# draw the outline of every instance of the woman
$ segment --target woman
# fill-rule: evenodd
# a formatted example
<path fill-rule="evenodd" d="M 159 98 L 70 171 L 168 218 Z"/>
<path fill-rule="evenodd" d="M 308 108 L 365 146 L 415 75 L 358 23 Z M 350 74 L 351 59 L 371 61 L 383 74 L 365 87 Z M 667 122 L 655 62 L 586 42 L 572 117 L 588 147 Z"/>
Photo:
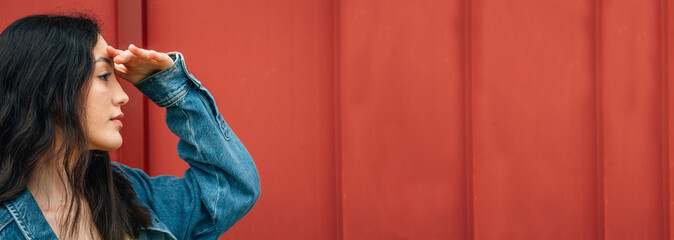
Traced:
<path fill-rule="evenodd" d="M 181 53 L 164 54 L 131 46 L 123 51 L 108 46 L 94 21 L 85 16 L 34 15 L 20 19 L 8 26 L 0 35 L 0 239 L 80 239 L 216 239 L 250 210 L 259 196 L 259 180 L 256 168 L 247 151 L 219 114 L 212 96 L 187 70 Z M 190 165 L 183 178 L 170 176 L 150 177 L 140 170 L 111 162 L 107 152 L 119 148 L 123 142 L 119 131 L 123 127 L 121 106 L 130 101 L 116 80 L 115 74 L 134 85 L 158 106 L 166 108 L 166 121 L 172 132 L 179 136 L 178 155 Z"/>

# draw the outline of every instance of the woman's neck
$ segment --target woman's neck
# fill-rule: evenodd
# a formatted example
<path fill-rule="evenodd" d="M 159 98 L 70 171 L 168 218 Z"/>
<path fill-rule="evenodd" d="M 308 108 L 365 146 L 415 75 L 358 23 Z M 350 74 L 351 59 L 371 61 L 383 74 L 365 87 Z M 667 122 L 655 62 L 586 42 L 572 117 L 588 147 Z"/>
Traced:
<path fill-rule="evenodd" d="M 68 185 L 64 169 L 53 166 L 49 166 L 37 170 L 33 173 L 28 185 L 28 189 L 31 193 L 43 212 L 51 212 L 59 209 L 69 203 L 68 196 L 73 196 L 70 186 Z"/>
<path fill-rule="evenodd" d="M 74 196 L 68 183 L 67 185 L 67 177 L 63 168 L 50 166 L 39 170 L 32 174 L 32 178 L 28 185 L 28 189 L 33 196 L 43 214 L 53 231 L 58 236 L 68 236 L 73 239 L 98 239 L 98 233 L 94 227 L 89 206 L 85 198 L 79 197 L 71 201 Z M 77 220 L 78 224 L 76 225 L 78 230 L 74 237 L 67 234 L 71 221 L 67 221 L 68 217 L 72 220 L 75 214 L 70 210 L 75 210 L 75 207 L 71 208 L 71 204 L 77 204 L 78 201 L 80 214 Z"/>

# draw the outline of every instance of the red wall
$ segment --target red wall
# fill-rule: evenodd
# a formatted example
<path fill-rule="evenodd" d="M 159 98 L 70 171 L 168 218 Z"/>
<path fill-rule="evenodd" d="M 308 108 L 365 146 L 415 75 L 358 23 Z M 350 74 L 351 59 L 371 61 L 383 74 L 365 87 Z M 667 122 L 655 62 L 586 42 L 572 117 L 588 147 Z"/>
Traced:
<path fill-rule="evenodd" d="M 104 23 L 104 35 L 110 44 L 133 41 L 160 51 L 182 51 L 191 72 L 212 92 L 224 117 L 240 137 L 257 163 L 262 182 L 262 196 L 252 212 L 224 236 L 229 239 L 673 239 L 674 159 L 670 153 L 674 146 L 671 130 L 674 125 L 674 85 L 670 73 L 674 68 L 674 2 L 670 0 L 650 1 L 537 1 L 533 0 L 501 1 L 384 0 L 280 1 L 252 0 L 244 1 L 102 0 L 61 3 L 62 8 L 93 9 Z M 177 140 L 163 123 L 163 111 L 129 88 L 134 103 L 125 109 L 138 120 L 125 125 L 125 145 L 113 156 L 125 163 L 148 170 L 151 175 L 166 174 L 182 175 L 187 165 L 176 157 Z M 0 0 L 0 28 L 26 13 L 58 6 L 48 1 L 24 1 L 18 4 Z"/>
<path fill-rule="evenodd" d="M 214 95 L 220 111 L 247 148 L 256 162 L 261 178 L 263 195 L 252 212 L 226 235 L 230 239 L 308 239 L 333 238 L 338 232 L 336 219 L 337 213 L 336 162 L 335 151 L 335 99 L 333 5 L 326 1 L 306 1 L 289 4 L 278 1 L 214 1 L 195 3 L 185 1 L 147 2 L 147 35 L 148 47 L 164 51 L 179 50 L 184 54 L 188 68 Z M 167 173 L 180 175 L 187 165 L 176 156 L 177 138 L 172 135 L 164 124 L 149 124 L 149 165 L 151 174 Z M 149 108 L 149 122 L 163 122 L 164 110 L 153 106 Z"/>

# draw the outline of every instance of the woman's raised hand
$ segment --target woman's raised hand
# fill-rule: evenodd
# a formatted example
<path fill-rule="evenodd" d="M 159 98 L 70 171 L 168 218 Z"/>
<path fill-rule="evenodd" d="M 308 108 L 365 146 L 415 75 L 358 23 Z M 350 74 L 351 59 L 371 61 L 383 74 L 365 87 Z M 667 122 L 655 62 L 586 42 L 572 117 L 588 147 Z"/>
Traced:
<path fill-rule="evenodd" d="M 173 60 L 165 53 L 155 52 L 157 51 L 139 48 L 131 44 L 128 49 L 123 51 L 110 46 L 107 47 L 107 52 L 113 60 L 115 67 L 115 74 L 120 77 L 134 84 L 162 70 L 169 68 L 173 64 Z"/>

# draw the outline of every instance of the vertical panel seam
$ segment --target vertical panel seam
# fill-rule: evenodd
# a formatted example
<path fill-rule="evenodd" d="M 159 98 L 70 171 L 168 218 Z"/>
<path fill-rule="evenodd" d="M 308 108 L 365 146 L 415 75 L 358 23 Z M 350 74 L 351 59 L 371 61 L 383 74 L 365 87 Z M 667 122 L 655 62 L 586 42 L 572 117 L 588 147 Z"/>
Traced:
<path fill-rule="evenodd" d="M 341 19 L 340 10 L 341 4 L 340 0 L 333 0 L 333 75 L 334 87 L 333 96 L 334 132 L 334 137 L 335 179 L 335 189 L 336 193 L 335 206 L 335 222 L 336 234 L 335 239 L 341 240 L 344 239 L 344 206 L 343 173 L 342 144 L 342 134 L 341 99 L 341 40 Z"/>
<path fill-rule="evenodd" d="M 143 94 L 142 102 L 142 106 L 143 130 L 142 134 L 143 140 L 143 151 L 142 155 L 143 159 L 143 171 L 149 174 L 150 170 L 149 149 L 149 119 L 148 98 Z"/>
<path fill-rule="evenodd" d="M 119 0 L 115 5 L 115 10 L 117 21 L 115 31 L 117 35 L 117 45 L 126 44 L 130 42 L 123 42 L 122 39 L 129 41 L 136 42 L 138 35 L 128 33 L 128 31 L 121 31 L 123 26 L 134 25 L 140 25 L 141 38 L 140 47 L 147 48 L 145 37 L 147 31 L 146 22 L 146 11 L 145 6 L 146 0 L 140 0 L 140 9 L 137 9 L 139 5 L 133 4 L 128 4 L 131 2 Z M 138 94 L 141 96 L 140 109 L 138 113 L 140 115 L 142 128 L 139 134 L 140 140 L 140 153 L 133 151 L 128 151 L 129 147 L 128 143 L 125 147 L 120 148 L 117 161 L 125 157 L 129 158 L 128 154 L 133 154 L 132 159 L 142 164 L 141 168 L 146 172 L 150 172 L 149 163 L 149 145 L 148 140 L 149 136 L 148 123 L 148 108 L 147 97 L 142 94 Z M 134 16 L 138 13 L 133 10 L 140 10 L 141 17 L 139 23 Z M 123 23 L 122 19 L 126 19 L 128 18 L 134 19 L 132 23 Z"/>
<path fill-rule="evenodd" d="M 147 25 L 148 27 L 147 21 L 147 11 L 148 13 L 147 6 L 147 0 L 141 0 L 141 29 L 142 37 L 141 35 L 142 46 L 147 47 L 149 43 L 148 40 L 148 36 Z"/>
<path fill-rule="evenodd" d="M 594 22 L 594 30 L 595 34 L 594 39 L 595 40 L 594 44 L 595 54 L 594 58 L 595 78 L 595 137 L 596 165 L 597 211 L 597 219 L 598 239 L 605 239 L 606 232 L 605 213 L 605 203 L 606 199 L 605 186 L 605 170 L 604 153 L 603 108 L 603 87 L 602 44 L 602 0 L 596 0 L 595 4 L 594 13 L 595 17 Z"/>
<path fill-rule="evenodd" d="M 145 173 L 150 171 L 149 148 L 149 113 L 149 99 L 143 93 L 142 98 L 141 110 L 143 115 L 143 130 L 142 134 L 143 140 L 143 152 L 142 157 L 144 169 Z M 149 44 L 147 34 L 148 36 L 147 12 L 148 14 L 147 5 L 147 0 L 141 0 L 141 18 L 142 46 L 147 48 Z"/>
<path fill-rule="evenodd" d="M 466 215 L 466 239 L 475 239 L 474 212 L 474 202 L 475 198 L 474 187 L 474 165 L 473 142 L 473 100 L 472 87 L 473 81 L 472 76 L 472 46 L 472 0 L 464 0 L 464 74 L 465 78 L 464 82 L 465 98 L 464 111 L 465 119 L 464 128 L 465 159 L 466 167 Z"/>
<path fill-rule="evenodd" d="M 671 217 L 672 215 L 670 203 L 671 199 L 670 183 L 671 185 L 669 154 L 669 92 L 668 73 L 669 75 L 668 67 L 669 63 L 668 59 L 669 55 L 668 34 L 668 0 L 661 0 L 660 23 L 661 66 L 661 84 L 662 94 L 661 98 L 662 104 L 662 132 L 661 140 L 662 144 L 662 160 L 663 204 L 663 211 L 664 213 L 662 217 L 663 223 L 663 236 L 668 239 L 671 239 Z"/>

